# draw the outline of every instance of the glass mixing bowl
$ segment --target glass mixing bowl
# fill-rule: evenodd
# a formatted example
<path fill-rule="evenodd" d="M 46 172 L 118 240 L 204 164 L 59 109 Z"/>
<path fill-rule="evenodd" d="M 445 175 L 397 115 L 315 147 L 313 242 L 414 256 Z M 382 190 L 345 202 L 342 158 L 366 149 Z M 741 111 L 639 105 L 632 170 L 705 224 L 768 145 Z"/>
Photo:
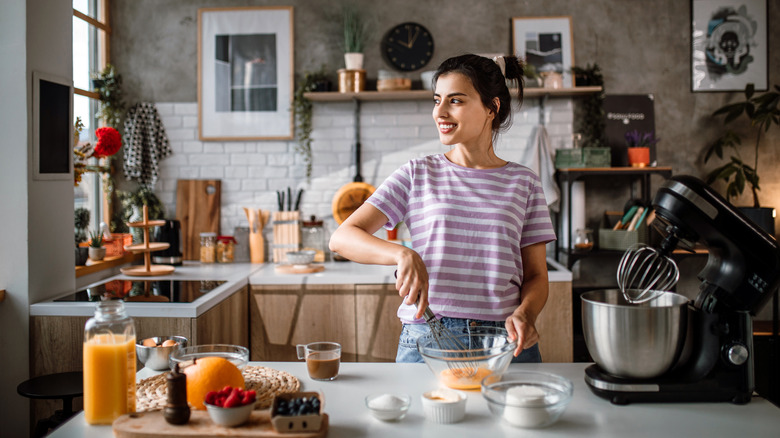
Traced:
<path fill-rule="evenodd" d="M 465 348 L 450 348 L 446 346 L 452 344 L 452 339 L 446 340 L 440 344 L 431 334 L 418 338 L 417 347 L 425 362 L 442 385 L 455 389 L 467 390 L 480 388 L 480 382 L 486 377 L 494 373 L 501 373 L 505 371 L 511 361 L 513 352 L 517 345 L 515 341 L 510 341 L 506 330 L 502 328 L 478 326 L 469 328 L 469 333 L 453 333 L 454 338 Z"/>
<path fill-rule="evenodd" d="M 568 379 L 554 374 L 542 372 L 523 371 L 492 375 L 484 379 L 481 384 L 481 392 L 486 401 L 492 414 L 513 426 L 524 428 L 539 428 L 546 427 L 556 422 L 564 412 L 573 395 L 573 383 Z"/>
<path fill-rule="evenodd" d="M 195 359 L 206 357 L 221 357 L 226 359 L 233 363 L 241 370 L 245 367 L 249 359 L 249 350 L 245 347 L 236 345 L 222 344 L 206 344 L 187 347 L 176 350 L 170 355 L 169 364 L 171 370 L 173 370 L 175 364 L 179 363 L 180 370 L 192 364 Z"/>

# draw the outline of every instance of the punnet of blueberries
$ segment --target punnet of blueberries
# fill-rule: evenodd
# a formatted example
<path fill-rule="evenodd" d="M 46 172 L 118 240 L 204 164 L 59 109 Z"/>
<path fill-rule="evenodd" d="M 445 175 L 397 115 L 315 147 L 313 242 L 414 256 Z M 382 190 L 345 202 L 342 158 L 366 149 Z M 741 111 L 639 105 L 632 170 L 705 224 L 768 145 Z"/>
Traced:
<path fill-rule="evenodd" d="M 288 399 L 279 399 L 277 403 L 276 408 L 273 414 L 281 416 L 297 416 L 304 415 L 319 414 L 320 410 L 320 401 L 317 396 L 301 397 Z"/>

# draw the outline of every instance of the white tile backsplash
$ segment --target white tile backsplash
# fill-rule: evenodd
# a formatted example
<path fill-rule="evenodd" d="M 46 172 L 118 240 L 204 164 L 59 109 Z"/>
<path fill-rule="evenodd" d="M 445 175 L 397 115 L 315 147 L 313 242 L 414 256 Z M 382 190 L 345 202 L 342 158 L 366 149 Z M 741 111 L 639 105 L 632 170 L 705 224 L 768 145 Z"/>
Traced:
<path fill-rule="evenodd" d="M 175 216 L 176 179 L 222 179 L 221 234 L 233 234 L 235 226 L 246 226 L 247 222 L 242 207 L 276 211 L 276 190 L 304 188 L 301 205 L 302 217 L 315 215 L 324 219 L 331 230 L 335 227 L 331 211 L 331 200 L 336 191 L 354 178 L 354 105 L 350 102 L 315 102 L 314 107 L 312 142 L 313 156 L 313 171 L 310 183 L 306 181 L 303 161 L 296 151 L 296 141 L 218 142 L 205 142 L 198 140 L 197 103 L 157 103 L 157 110 L 162 117 L 174 154 L 161 162 L 159 179 L 155 191 L 171 217 Z M 362 160 L 361 171 L 364 181 L 377 186 L 392 172 L 411 158 L 448 151 L 439 141 L 431 115 L 431 102 L 415 101 L 361 102 L 360 123 Z M 539 99 L 526 99 L 521 110 L 514 113 L 512 129 L 503 134 L 496 148 L 498 156 L 518 162 L 531 141 L 539 121 Z M 554 148 L 570 146 L 573 121 L 572 101 L 568 98 L 552 98 L 545 101 L 544 122 Z"/>

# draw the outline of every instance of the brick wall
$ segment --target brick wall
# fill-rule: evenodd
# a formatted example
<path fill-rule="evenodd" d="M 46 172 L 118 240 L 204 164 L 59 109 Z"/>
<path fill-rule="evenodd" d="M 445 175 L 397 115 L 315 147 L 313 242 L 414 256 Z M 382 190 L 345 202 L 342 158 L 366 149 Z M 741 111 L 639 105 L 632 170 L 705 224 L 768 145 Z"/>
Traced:
<path fill-rule="evenodd" d="M 335 227 L 331 211 L 331 200 L 338 188 L 353 180 L 355 172 L 354 159 L 354 105 L 350 102 L 314 103 L 313 130 L 313 172 L 310 183 L 307 183 L 301 157 L 295 153 L 296 141 L 202 142 L 198 140 L 197 103 L 158 103 L 157 108 L 162 118 L 174 153 L 161 162 L 160 177 L 154 191 L 165 205 L 169 217 L 175 217 L 176 179 L 222 179 L 221 233 L 232 234 L 235 226 L 247 226 L 242 206 L 276 211 L 276 190 L 304 188 L 301 206 L 303 216 L 315 215 L 324 219 L 331 230 Z M 390 173 L 413 157 L 445 152 L 449 149 L 439 143 L 436 129 L 431 117 L 432 104 L 426 100 L 406 101 L 362 102 L 360 119 L 362 160 L 361 173 L 365 182 L 378 186 Z M 526 99 L 522 109 L 514 113 L 512 129 L 503 134 L 496 147 L 497 154 L 504 159 L 521 162 L 523 152 L 532 141 L 534 129 L 539 124 L 540 110 L 538 99 Z M 568 98 L 553 98 L 545 102 L 545 125 L 554 148 L 570 146 L 573 120 L 572 101 Z"/>

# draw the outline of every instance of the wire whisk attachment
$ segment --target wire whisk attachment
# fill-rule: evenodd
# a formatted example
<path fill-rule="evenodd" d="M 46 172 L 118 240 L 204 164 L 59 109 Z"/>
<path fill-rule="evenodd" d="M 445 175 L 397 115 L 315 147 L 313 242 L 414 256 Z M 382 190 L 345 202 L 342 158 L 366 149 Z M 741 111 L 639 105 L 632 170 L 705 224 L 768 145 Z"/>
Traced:
<path fill-rule="evenodd" d="M 643 303 L 654 299 L 675 286 L 679 279 L 679 270 L 675 262 L 659 250 L 644 244 L 636 244 L 628 248 L 621 258 L 617 271 L 617 281 L 620 291 L 629 303 Z"/>

